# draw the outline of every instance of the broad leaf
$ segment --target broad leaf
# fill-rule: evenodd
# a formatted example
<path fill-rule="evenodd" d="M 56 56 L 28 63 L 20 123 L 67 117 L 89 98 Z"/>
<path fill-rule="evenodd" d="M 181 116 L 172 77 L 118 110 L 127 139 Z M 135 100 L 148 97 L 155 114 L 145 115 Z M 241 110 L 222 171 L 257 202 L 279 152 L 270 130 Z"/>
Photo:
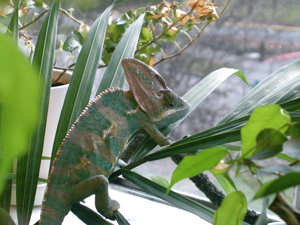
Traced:
<path fill-rule="evenodd" d="M 170 190 L 174 184 L 183 179 L 195 176 L 207 170 L 213 169 L 213 168 L 217 166 L 220 161 L 228 154 L 227 149 L 222 147 L 216 147 L 214 148 L 206 149 L 195 155 L 187 156 L 180 162 L 175 170 L 172 175 L 171 181 L 168 190 Z"/>
<path fill-rule="evenodd" d="M 277 193 L 286 189 L 300 184 L 300 172 L 293 172 L 285 175 L 281 176 L 278 178 L 268 182 L 262 185 L 262 186 L 257 192 L 254 198 L 255 199 L 267 196 L 271 194 Z"/>
<path fill-rule="evenodd" d="M 283 134 L 288 128 L 287 124 L 291 121 L 290 117 L 287 112 L 280 107 L 276 105 L 267 105 L 258 108 L 252 113 L 248 122 L 241 130 L 242 150 L 242 157 L 250 157 L 256 152 L 257 148 L 257 138 L 260 132 L 265 129 L 270 128 L 277 130 Z"/>
<path fill-rule="evenodd" d="M 234 225 L 241 225 L 243 222 L 243 220 L 247 210 L 247 201 L 245 196 L 241 191 L 237 191 L 229 194 L 223 201 L 221 205 L 216 212 L 215 217 L 214 215 L 214 220 L 213 224 L 216 225 L 223 225 L 227 224 Z"/>
<path fill-rule="evenodd" d="M 149 178 L 150 176 L 151 180 L 163 187 L 168 188 L 169 184 L 169 182 L 163 177 L 156 175 L 150 175 Z"/>
<path fill-rule="evenodd" d="M 68 36 L 68 37 L 64 43 L 63 46 L 63 50 L 64 50 L 68 52 L 72 52 L 78 48 L 80 51 L 82 44 L 83 46 L 84 41 L 84 37 L 83 36 L 79 31 L 75 30 Z"/>
<path fill-rule="evenodd" d="M 284 135 L 280 132 L 272 128 L 268 128 L 263 130 L 258 134 L 256 141 L 257 141 L 257 149 L 250 158 L 251 159 L 266 159 L 272 157 L 276 155 L 283 150 L 283 145 L 287 140 L 286 136 Z"/>
<path fill-rule="evenodd" d="M 27 151 L 30 138 L 30 133 L 36 124 L 39 112 L 38 101 L 40 94 L 40 88 L 38 80 L 38 75 L 36 71 L 32 69 L 22 53 L 18 49 L 16 45 L 4 35 L 0 35 L 0 67 L 2 72 L 0 74 L 0 155 L 0 177 L 5 178 L 9 170 L 12 166 L 12 162 L 13 158 L 20 157 Z M 5 179 L 0 179 L 0 193 L 3 190 Z"/>

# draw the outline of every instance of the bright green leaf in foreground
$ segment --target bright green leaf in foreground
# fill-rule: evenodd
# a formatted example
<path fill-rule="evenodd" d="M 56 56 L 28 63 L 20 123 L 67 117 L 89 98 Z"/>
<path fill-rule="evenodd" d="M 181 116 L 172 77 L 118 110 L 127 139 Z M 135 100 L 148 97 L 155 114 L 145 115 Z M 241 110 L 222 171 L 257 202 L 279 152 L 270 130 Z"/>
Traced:
<path fill-rule="evenodd" d="M 259 198 L 272 194 L 282 191 L 286 189 L 300 184 L 300 172 L 293 172 L 282 176 L 277 179 L 270 181 L 262 185 L 263 186 L 259 189 L 254 198 L 255 199 Z"/>
<path fill-rule="evenodd" d="M 238 225 L 242 224 L 245 214 L 247 210 L 247 201 L 245 195 L 240 191 L 235 191 L 237 192 L 233 192 L 226 197 L 217 211 L 214 217 L 214 221 L 213 224 L 216 225 Z"/>
<path fill-rule="evenodd" d="M 260 132 L 267 128 L 271 128 L 277 130 L 283 134 L 289 127 L 284 125 L 289 124 L 291 120 L 289 114 L 283 109 L 277 105 L 266 105 L 257 108 L 251 115 L 249 120 L 247 124 L 241 129 L 242 151 L 243 157 L 248 157 L 252 156 L 255 151 L 257 150 L 256 145 L 257 147 L 257 138 Z"/>
<path fill-rule="evenodd" d="M 284 135 L 280 132 L 274 129 L 270 128 L 266 129 L 265 129 L 259 133 L 256 139 L 257 143 L 256 150 L 254 154 L 250 159 L 266 159 L 272 157 L 276 155 L 280 152 L 282 151 L 284 142 L 287 140 L 286 136 Z"/>
<path fill-rule="evenodd" d="M 215 147 L 213 148 L 207 149 L 195 155 L 190 156 L 186 156 L 178 165 L 178 166 L 173 173 L 172 176 L 169 188 L 169 191 L 173 185 L 179 181 L 183 179 L 195 176 L 207 170 L 213 169 L 228 153 L 227 149 L 223 147 Z"/>
<path fill-rule="evenodd" d="M 7 39 L 6 35 L 0 35 L 0 66 L 1 70 L 0 75 L 0 150 L 2 157 L 0 160 L 0 177 L 3 178 L 12 164 L 12 159 L 25 153 L 28 148 L 30 133 L 35 124 L 39 112 L 38 108 L 39 86 L 37 72 L 32 70 L 25 58 L 18 50 L 15 44 L 13 44 L 12 39 Z M 0 193 L 3 187 L 3 183 L 4 179 L 0 179 Z"/>

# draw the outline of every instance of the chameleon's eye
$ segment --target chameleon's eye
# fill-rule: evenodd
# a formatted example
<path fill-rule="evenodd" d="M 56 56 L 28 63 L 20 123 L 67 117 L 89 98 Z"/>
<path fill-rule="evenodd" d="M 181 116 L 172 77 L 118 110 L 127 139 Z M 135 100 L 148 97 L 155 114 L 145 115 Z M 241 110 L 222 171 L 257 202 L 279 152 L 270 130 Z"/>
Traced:
<path fill-rule="evenodd" d="M 164 98 L 166 102 L 167 102 L 169 106 L 176 106 L 178 102 L 177 95 L 173 94 L 175 93 L 169 92 L 165 92 L 164 94 Z"/>
<path fill-rule="evenodd" d="M 155 95 L 158 99 L 162 99 L 164 97 L 164 93 L 160 92 L 153 93 L 155 94 Z"/>

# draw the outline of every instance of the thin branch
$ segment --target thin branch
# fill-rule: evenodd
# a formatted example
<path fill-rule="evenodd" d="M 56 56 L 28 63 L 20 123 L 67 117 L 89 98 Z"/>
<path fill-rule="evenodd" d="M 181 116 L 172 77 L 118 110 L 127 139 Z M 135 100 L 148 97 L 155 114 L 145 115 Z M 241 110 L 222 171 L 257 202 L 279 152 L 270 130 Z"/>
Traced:
<path fill-rule="evenodd" d="M 29 26 L 34 23 L 47 13 L 49 10 L 46 10 L 43 12 L 33 20 L 25 25 L 19 28 L 21 29 L 18 30 L 21 30 Z"/>
<path fill-rule="evenodd" d="M 79 20 L 74 17 L 68 12 L 64 9 L 60 8 L 59 10 L 70 18 L 70 19 L 79 24 L 85 24 L 83 22 Z"/>
<path fill-rule="evenodd" d="M 165 28 L 160 35 L 157 36 L 147 44 L 145 45 L 140 49 L 137 51 L 140 51 L 149 46 L 155 42 L 164 35 L 166 31 L 167 31 L 173 27 L 177 24 L 183 19 L 191 13 L 192 13 L 196 6 L 196 4 L 195 4 L 188 13 L 187 13 L 182 17 L 181 18 L 176 20 L 170 25 Z"/>
<path fill-rule="evenodd" d="M 215 208 L 219 208 L 225 196 L 210 180 L 208 176 L 202 173 L 190 178 L 190 179 L 200 191 L 204 193 L 209 200 L 211 201 Z M 255 223 L 258 218 L 259 214 L 252 210 L 248 210 L 244 219 L 244 221 L 249 223 L 251 224 L 255 224 Z M 182 155 L 175 155 L 177 156 L 172 156 L 171 159 L 177 164 L 185 157 Z"/>
<path fill-rule="evenodd" d="M 155 65 L 156 65 L 162 62 L 163 61 L 164 61 L 177 56 L 181 54 L 195 42 L 201 35 L 203 31 L 211 22 L 210 20 L 209 22 L 208 22 L 203 26 L 201 30 L 196 26 L 195 26 L 198 30 L 198 35 L 184 47 L 178 52 L 174 54 L 167 57 L 163 58 L 159 61 L 154 64 Z"/>

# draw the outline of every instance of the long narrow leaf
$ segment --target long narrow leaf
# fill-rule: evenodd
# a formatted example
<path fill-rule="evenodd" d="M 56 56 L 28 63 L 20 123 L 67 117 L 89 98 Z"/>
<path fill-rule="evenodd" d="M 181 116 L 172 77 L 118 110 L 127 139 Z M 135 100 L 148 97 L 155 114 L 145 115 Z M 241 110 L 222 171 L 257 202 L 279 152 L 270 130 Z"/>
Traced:
<path fill-rule="evenodd" d="M 172 191 L 170 191 L 167 195 L 166 193 L 167 189 L 157 184 L 152 181 L 145 178 L 138 174 L 131 171 L 125 170 L 122 169 L 122 175 L 128 180 L 132 182 L 138 186 L 142 188 L 149 193 L 162 199 L 178 207 L 197 215 L 203 219 L 209 222 L 212 222 L 214 214 L 214 210 L 208 208 L 202 205 Z"/>
<path fill-rule="evenodd" d="M 240 141 L 240 130 L 243 125 L 245 125 L 249 118 L 249 116 L 244 116 L 244 117 L 219 125 L 210 129 L 206 130 L 185 138 L 176 142 L 171 145 L 145 157 L 135 161 L 127 166 L 126 169 L 131 169 L 145 162 L 159 159 L 164 158 L 178 154 L 191 152 L 211 147 L 218 145 L 223 145 L 232 142 L 236 141 Z M 296 110 L 300 109 L 299 99 L 297 99 L 281 104 L 280 106 L 286 109 Z M 300 121 L 299 113 L 291 113 L 292 121 Z M 112 178 L 119 175 L 119 171 L 116 171 L 112 176 Z M 152 144 L 149 140 L 149 144 Z"/>
<path fill-rule="evenodd" d="M 133 57 L 136 49 L 144 19 L 145 14 L 142 14 L 126 31 L 123 36 L 116 48 L 112 56 L 108 66 L 103 76 L 103 78 L 99 86 L 97 93 L 98 94 L 110 87 L 118 87 L 122 88 L 125 82 L 125 78 L 121 64 L 123 58 L 129 57 Z"/>
<path fill-rule="evenodd" d="M 19 224 L 27 224 L 29 223 L 33 207 L 37 185 L 43 147 L 46 122 L 52 75 L 52 68 L 54 60 L 54 53 L 56 40 L 58 16 L 59 2 L 60 1 L 56 0 L 53 4 L 46 17 L 43 24 L 37 41 L 36 48 L 33 60 L 33 66 L 38 69 L 42 86 L 41 103 L 40 101 L 41 108 L 41 112 L 38 123 L 38 129 L 34 131 L 31 139 L 30 150 L 27 156 L 23 157 L 18 163 L 17 174 L 17 207 Z"/>
<path fill-rule="evenodd" d="M 241 100 L 239 104 L 235 107 L 219 122 L 220 124 L 243 116 L 247 115 L 257 107 L 261 105 L 281 103 L 288 100 L 298 97 L 299 90 L 300 86 L 300 61 L 294 62 L 276 71 L 262 81 L 256 86 Z"/>
<path fill-rule="evenodd" d="M 223 68 L 213 72 L 207 76 L 193 87 L 191 90 L 186 93 L 183 97 L 190 105 L 190 113 L 217 87 L 225 80 L 233 74 L 238 74 L 241 79 L 245 81 L 245 78 L 241 72 L 235 69 Z M 143 157 L 157 145 L 153 139 L 148 136 L 142 143 L 134 156 L 133 155 L 132 162 Z M 162 129 L 161 131 L 164 135 L 168 135 L 177 125 L 179 125 L 184 118 L 183 119 Z"/>
<path fill-rule="evenodd" d="M 18 25 L 19 15 L 19 8 L 21 5 L 23 1 L 24 0 L 19 0 L 15 5 L 15 7 L 13 12 L 12 17 L 8 26 L 8 32 L 11 33 L 16 44 L 17 44 L 19 35 Z"/>
<path fill-rule="evenodd" d="M 95 75 L 97 70 L 102 51 L 107 26 L 109 17 L 112 9 L 114 6 L 113 2 L 94 23 L 91 28 L 86 38 L 78 58 L 66 96 L 58 126 L 53 147 L 52 158 L 53 160 L 61 142 L 72 124 L 82 111 L 87 104 L 90 98 Z"/>
<path fill-rule="evenodd" d="M 130 225 L 130 224 L 119 211 L 115 211 L 114 214 L 116 218 L 116 220 L 117 220 L 119 225 Z"/>
<path fill-rule="evenodd" d="M 74 203 L 71 209 L 71 210 L 77 217 L 85 223 L 90 225 L 94 224 L 101 225 L 114 225 L 103 218 L 100 215 L 89 208 L 79 203 Z"/>

